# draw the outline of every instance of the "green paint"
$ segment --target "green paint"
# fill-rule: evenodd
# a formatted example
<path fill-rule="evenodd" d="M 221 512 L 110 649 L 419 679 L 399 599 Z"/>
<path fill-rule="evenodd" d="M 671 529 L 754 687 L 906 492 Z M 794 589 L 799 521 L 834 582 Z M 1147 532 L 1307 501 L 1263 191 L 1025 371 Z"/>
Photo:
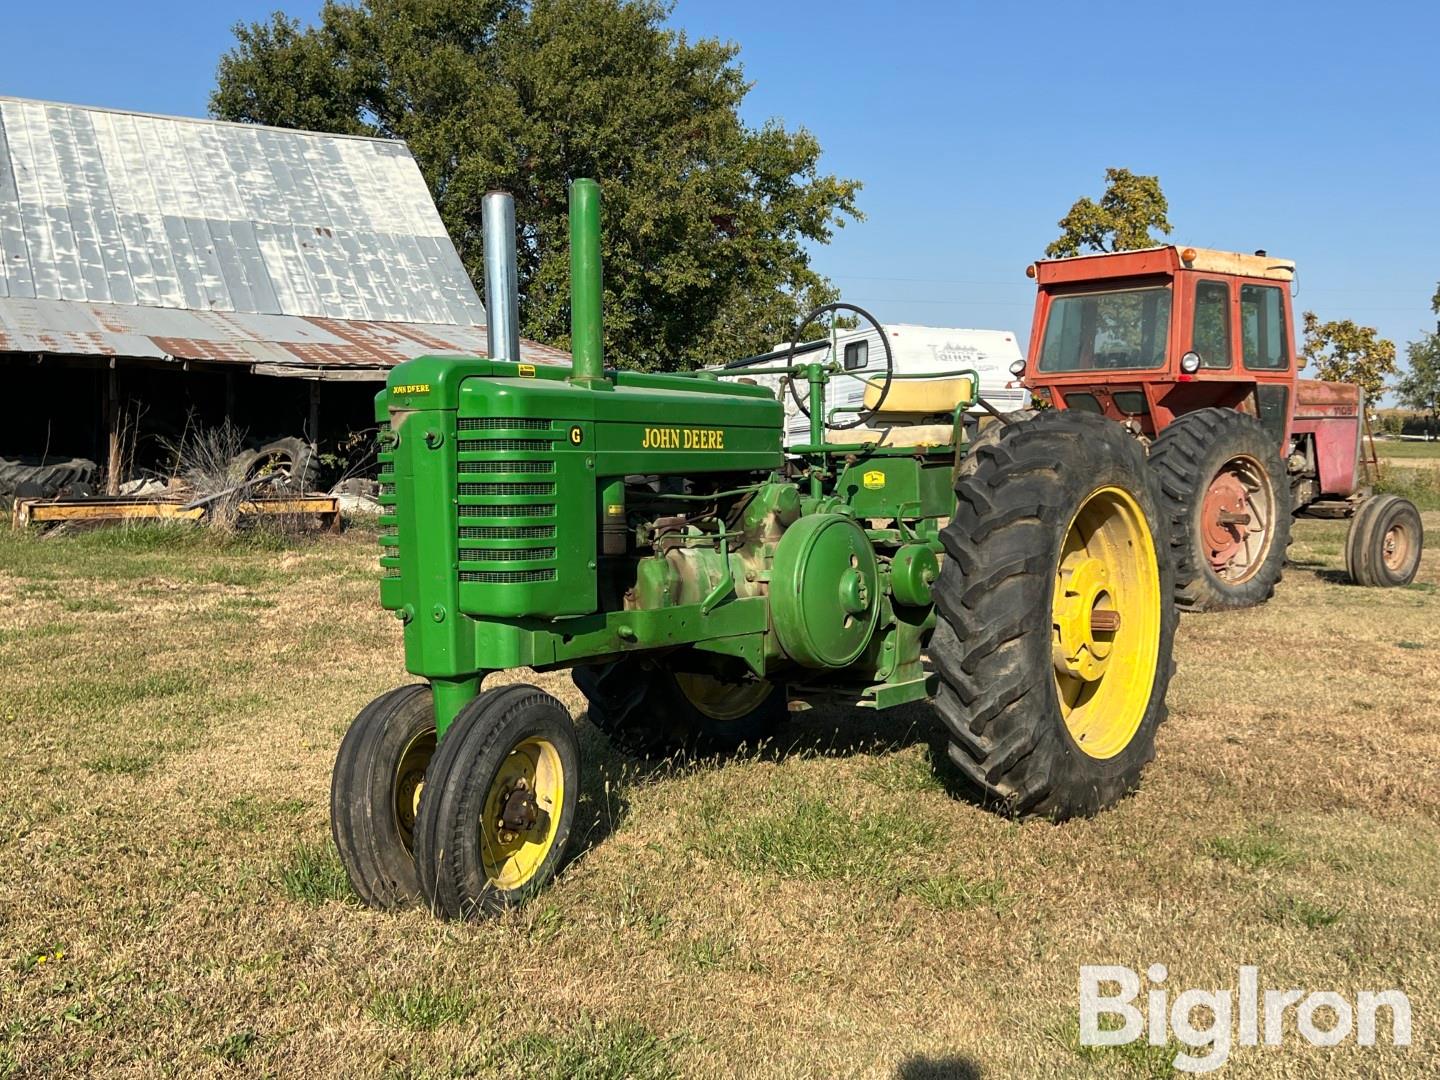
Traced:
<path fill-rule="evenodd" d="M 592 181 L 576 181 L 571 190 L 573 369 L 459 357 L 425 356 L 396 367 L 375 404 L 380 438 L 382 604 L 402 619 L 407 668 L 433 683 L 441 732 L 493 671 L 525 666 L 543 670 L 645 653 L 699 654 L 779 680 L 803 667 L 811 684 L 828 668 L 837 687 L 863 688 L 862 703 L 884 708 L 925 695 L 922 646 L 935 622 L 928 590 L 934 575 L 939 520 L 953 512 L 954 446 L 925 449 L 824 445 L 824 397 L 833 371 L 812 363 L 789 371 L 812 388 L 814 440 L 791 468 L 781 448 L 783 409 L 769 390 L 702 373 L 664 375 L 604 370 L 600 301 L 599 196 Z M 884 528 L 866 528 L 867 519 L 890 519 Z M 658 484 L 635 483 L 635 476 L 659 476 Z"/>
<path fill-rule="evenodd" d="M 569 208 L 571 251 L 571 343 L 575 382 L 593 389 L 605 384 L 603 349 L 601 246 L 600 239 L 600 213 L 601 205 L 599 184 L 589 179 L 577 179 L 571 184 Z"/>

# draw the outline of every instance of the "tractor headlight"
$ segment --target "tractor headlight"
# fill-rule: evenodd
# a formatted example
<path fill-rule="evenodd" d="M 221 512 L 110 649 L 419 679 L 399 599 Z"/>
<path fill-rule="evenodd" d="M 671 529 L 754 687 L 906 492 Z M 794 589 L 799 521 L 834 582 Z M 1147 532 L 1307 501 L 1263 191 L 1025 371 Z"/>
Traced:
<path fill-rule="evenodd" d="M 1009 370 L 1012 376 L 1018 378 L 1024 374 L 1025 368 L 1025 363 L 1024 359 L 1017 359 L 1009 366 Z"/>
<path fill-rule="evenodd" d="M 1185 352 L 1180 359 L 1180 367 L 1183 372 L 1189 374 L 1193 374 L 1197 372 L 1201 365 L 1201 358 L 1199 354 L 1193 350 Z"/>

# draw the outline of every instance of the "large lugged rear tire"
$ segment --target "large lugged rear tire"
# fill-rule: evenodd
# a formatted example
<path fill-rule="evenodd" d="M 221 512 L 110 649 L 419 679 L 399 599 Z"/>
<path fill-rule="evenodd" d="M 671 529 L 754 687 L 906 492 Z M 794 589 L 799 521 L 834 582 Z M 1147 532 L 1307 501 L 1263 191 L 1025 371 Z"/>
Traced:
<path fill-rule="evenodd" d="M 1164 718 L 1176 614 L 1170 601 L 1171 574 L 1154 541 L 1161 520 L 1153 478 L 1140 445 L 1116 424 L 1096 417 L 1061 410 L 1007 426 L 975 451 L 956 482 L 957 511 L 940 536 L 948 556 L 934 588 L 938 619 L 928 652 L 941 681 L 934 702 L 951 738 L 949 754 L 966 782 L 983 801 L 1013 816 L 1061 819 L 1091 815 L 1114 803 L 1137 785 L 1143 767 L 1153 758 L 1155 731 Z"/>
<path fill-rule="evenodd" d="M 731 755 L 742 746 L 754 746 L 771 736 L 788 715 L 784 686 L 764 681 L 725 682 L 715 677 L 674 671 L 653 661 L 623 660 L 608 664 L 576 667 L 571 676 L 589 703 L 588 717 L 618 749 L 632 756 L 648 759 Z"/>
<path fill-rule="evenodd" d="M 1159 479 L 1163 511 L 1167 520 L 1165 535 L 1175 567 L 1175 604 L 1186 612 L 1245 608 L 1263 603 L 1271 597 L 1281 577 L 1290 537 L 1292 507 L 1288 479 L 1275 438 L 1256 418 L 1232 409 L 1206 408 L 1179 417 L 1161 432 L 1150 447 L 1149 462 Z"/>
<path fill-rule="evenodd" d="M 1400 587 L 1413 581 L 1419 566 L 1423 547 L 1423 525 L 1417 508 L 1409 500 L 1393 495 L 1376 495 L 1365 500 L 1353 518 L 1346 538 L 1345 555 L 1347 573 L 1355 584 L 1372 587 Z"/>
<path fill-rule="evenodd" d="M 8 500 L 20 494 L 17 490 L 23 486 L 32 494 L 28 497 L 50 498 L 72 485 L 92 482 L 98 469 L 94 461 L 78 458 L 40 463 L 32 459 L 15 460 L 0 458 L 0 499 Z"/>

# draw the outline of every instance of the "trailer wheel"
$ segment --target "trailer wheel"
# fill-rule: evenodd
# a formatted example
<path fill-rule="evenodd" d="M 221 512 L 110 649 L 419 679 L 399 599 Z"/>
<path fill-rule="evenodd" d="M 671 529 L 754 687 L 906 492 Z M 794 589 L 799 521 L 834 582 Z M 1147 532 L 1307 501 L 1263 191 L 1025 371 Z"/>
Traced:
<path fill-rule="evenodd" d="M 1377 495 L 1364 501 L 1352 520 L 1346 539 L 1345 557 L 1347 573 L 1355 584 L 1372 587 L 1396 587 L 1406 585 L 1413 581 L 1419 566 L 1423 545 L 1423 526 L 1418 510 L 1409 500 L 1393 495 Z"/>
<path fill-rule="evenodd" d="M 1207 408 L 1183 415 L 1166 427 L 1151 445 L 1148 462 L 1159 478 L 1170 556 L 1175 562 L 1175 604 L 1187 612 L 1235 609 L 1259 605 L 1271 597 L 1281 577 L 1290 540 L 1291 498 L 1287 474 L 1274 438 L 1256 418 L 1231 409 Z"/>
<path fill-rule="evenodd" d="M 436 726 L 431 691 L 426 684 L 400 687 L 376 698 L 359 713 L 343 738 L 332 776 L 331 809 L 332 834 L 354 891 L 371 907 L 388 910 L 405 905 L 419 896 L 419 883 L 412 857 L 417 806 L 427 767 L 436 746 Z"/>
<path fill-rule="evenodd" d="M 957 510 L 941 536 L 947 555 L 934 588 L 938 622 L 927 651 L 940 681 L 934 703 L 950 735 L 949 754 L 965 782 L 983 801 L 1013 816 L 1061 819 L 1094 814 L 1132 791 L 1153 754 L 1156 729 L 1165 717 L 1176 614 L 1169 599 L 1172 584 L 1169 566 L 1157 553 L 1158 495 L 1141 446 L 1115 423 L 1082 414 L 1044 411 L 987 439 L 956 483 Z"/>
<path fill-rule="evenodd" d="M 496 914 L 519 903 L 551 881 L 562 859 L 573 820 L 580 787 L 578 742 L 569 712 L 557 699 L 533 686 L 518 684 L 485 691 L 464 708 L 446 731 L 428 771 L 416 827 L 415 859 L 422 893 L 434 914 L 450 919 L 472 919 Z"/>
<path fill-rule="evenodd" d="M 765 680 L 729 682 L 708 675 L 676 672 L 647 661 L 623 660 L 608 664 L 576 667 L 571 676 L 588 701 L 590 721 L 622 752 L 645 759 L 722 756 L 734 753 L 743 745 L 754 746 L 771 735 L 787 715 L 785 687 Z"/>

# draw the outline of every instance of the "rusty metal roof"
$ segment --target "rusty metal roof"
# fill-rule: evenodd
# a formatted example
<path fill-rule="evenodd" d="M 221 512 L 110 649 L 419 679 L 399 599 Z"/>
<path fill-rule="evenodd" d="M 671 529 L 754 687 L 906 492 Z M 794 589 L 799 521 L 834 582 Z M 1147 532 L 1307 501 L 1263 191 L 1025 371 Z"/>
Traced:
<path fill-rule="evenodd" d="M 0 97 L 0 351 L 243 362 L 277 373 L 283 367 L 378 369 L 426 352 L 485 353 L 484 309 L 443 225 L 413 157 L 402 142 L 149 115 Z M 565 361 L 565 354 L 526 341 L 521 352 L 540 362 Z"/>
<path fill-rule="evenodd" d="M 47 300 L 0 299 L 0 352 L 61 354 L 246 364 L 261 374 L 341 378 L 382 378 L 389 366 L 417 356 L 439 354 L 486 355 L 486 327 L 207 311 L 193 311 Z M 567 353 L 529 341 L 521 341 L 522 358 L 532 363 L 569 363 Z"/>

